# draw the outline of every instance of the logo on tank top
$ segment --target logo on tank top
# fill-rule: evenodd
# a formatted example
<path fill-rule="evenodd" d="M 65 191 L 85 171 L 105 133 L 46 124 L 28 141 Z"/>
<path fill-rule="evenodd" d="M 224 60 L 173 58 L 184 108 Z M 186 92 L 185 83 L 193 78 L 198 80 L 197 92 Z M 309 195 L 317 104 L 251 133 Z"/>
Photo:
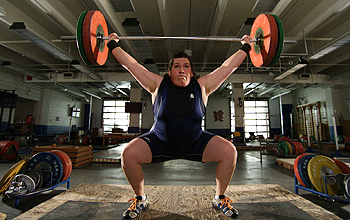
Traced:
<path fill-rule="evenodd" d="M 191 100 L 192 99 L 194 98 L 194 94 L 191 93 L 190 96 Z"/>

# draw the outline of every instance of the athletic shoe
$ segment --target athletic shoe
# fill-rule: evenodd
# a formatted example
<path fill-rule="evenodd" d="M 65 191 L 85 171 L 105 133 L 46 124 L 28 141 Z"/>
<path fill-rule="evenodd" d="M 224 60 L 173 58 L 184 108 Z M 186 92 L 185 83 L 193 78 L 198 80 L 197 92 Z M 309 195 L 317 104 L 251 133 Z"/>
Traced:
<path fill-rule="evenodd" d="M 133 219 L 137 217 L 141 211 L 146 211 L 149 207 L 149 203 L 147 199 L 143 201 L 141 196 L 137 196 L 137 197 L 130 199 L 129 202 L 133 202 L 129 205 L 131 206 L 123 213 L 123 219 Z"/>
<path fill-rule="evenodd" d="M 238 210 L 236 210 L 233 206 L 232 207 L 233 203 L 229 198 L 222 195 L 220 195 L 219 199 L 213 199 L 213 208 L 217 210 L 221 210 L 225 215 L 231 218 L 236 218 L 239 214 Z"/>

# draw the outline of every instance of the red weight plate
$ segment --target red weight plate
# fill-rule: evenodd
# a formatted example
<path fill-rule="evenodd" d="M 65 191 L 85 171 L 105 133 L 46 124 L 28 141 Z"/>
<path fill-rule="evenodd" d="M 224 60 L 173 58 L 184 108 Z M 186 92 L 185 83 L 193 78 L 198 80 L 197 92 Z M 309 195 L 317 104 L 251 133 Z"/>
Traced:
<path fill-rule="evenodd" d="M 302 142 L 296 142 L 299 146 L 299 151 L 300 149 L 299 154 L 303 154 L 304 152 L 304 148 L 302 144 L 300 143 Z"/>
<path fill-rule="evenodd" d="M 15 148 L 15 150 L 11 149 L 5 157 L 5 159 L 10 160 L 15 159 L 18 154 L 19 149 L 19 145 L 18 144 L 16 141 L 3 141 L 1 146 L 0 147 L 0 154 L 1 156 L 5 155 L 6 151 L 11 147 L 14 146 Z"/>
<path fill-rule="evenodd" d="M 296 155 L 300 155 L 303 154 L 303 151 L 301 147 L 298 142 L 295 142 L 295 146 L 296 145 L 298 150 L 298 154 Z"/>
<path fill-rule="evenodd" d="M 304 153 L 304 154 L 299 155 L 294 162 L 294 172 L 296 176 L 297 180 L 298 178 L 299 184 L 300 182 L 302 186 L 307 187 L 303 182 L 301 179 L 298 169 L 298 165 L 300 158 L 301 158 L 306 155 L 308 155 L 308 153 Z"/>
<path fill-rule="evenodd" d="M 346 137 L 345 141 L 343 142 L 345 143 L 350 142 L 350 137 Z"/>
<path fill-rule="evenodd" d="M 350 167 L 348 165 L 341 161 L 337 159 L 333 159 L 333 161 L 337 164 L 340 169 L 341 169 L 342 173 L 346 174 L 350 174 Z"/>
<path fill-rule="evenodd" d="M 62 144 L 66 142 L 66 135 L 60 135 L 57 140 L 57 142 L 58 144 Z"/>
<path fill-rule="evenodd" d="M 295 149 L 295 153 L 296 155 L 300 155 L 300 148 L 298 144 L 296 143 L 298 142 L 293 142 L 294 147 Z"/>
<path fill-rule="evenodd" d="M 90 144 L 90 138 L 86 136 L 82 137 L 82 145 L 86 145 L 85 146 Z"/>
<path fill-rule="evenodd" d="M 106 21 L 103 15 L 100 11 L 89 11 L 85 16 L 83 23 L 83 38 L 84 50 L 88 59 L 91 64 L 96 65 L 104 65 L 107 59 L 108 55 L 108 51 L 105 40 L 98 39 L 97 36 L 108 36 L 108 32 L 107 25 Z"/>
<path fill-rule="evenodd" d="M 67 180 L 69 177 L 72 171 L 72 162 L 69 156 L 64 152 L 60 150 L 53 150 L 49 151 L 51 152 L 58 156 L 60 159 L 62 163 L 63 167 L 63 174 L 61 180 L 61 182 Z"/>
<path fill-rule="evenodd" d="M 253 42 L 252 50 L 250 52 L 250 58 L 254 66 L 258 67 L 263 66 L 267 67 L 270 64 L 274 57 L 277 49 L 278 41 L 278 27 L 275 19 L 272 15 L 264 14 L 260 14 L 255 20 L 252 26 L 250 36 L 255 39 L 260 40 L 257 42 Z"/>
<path fill-rule="evenodd" d="M 1 141 L 0 144 L 0 156 L 3 156 L 6 151 L 5 147 L 4 147 L 8 141 Z"/>
<path fill-rule="evenodd" d="M 281 141 L 287 141 L 285 140 L 290 141 L 290 138 L 288 137 L 284 137 L 286 136 L 282 137 L 278 140 Z"/>

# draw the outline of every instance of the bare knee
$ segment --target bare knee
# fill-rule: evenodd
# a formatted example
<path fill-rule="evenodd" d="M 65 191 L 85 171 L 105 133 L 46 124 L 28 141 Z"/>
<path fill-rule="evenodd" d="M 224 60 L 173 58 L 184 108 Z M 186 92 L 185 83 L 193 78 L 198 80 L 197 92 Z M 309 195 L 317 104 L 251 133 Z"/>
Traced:
<path fill-rule="evenodd" d="M 125 147 L 121 155 L 121 159 L 122 165 L 123 167 L 132 164 L 139 164 L 150 163 L 152 159 L 152 155 L 149 146 L 141 139 L 134 139 Z"/>
<path fill-rule="evenodd" d="M 229 142 L 225 144 L 226 146 L 224 148 L 223 160 L 227 161 L 229 163 L 236 164 L 237 158 L 237 153 L 238 155 L 236 148 L 232 143 Z"/>
<path fill-rule="evenodd" d="M 223 162 L 228 163 L 235 164 L 237 159 L 237 152 L 236 148 L 232 143 L 222 137 L 216 136 L 210 140 L 205 149 L 203 153 L 203 162 L 211 162 L 209 161 L 218 162 Z"/>

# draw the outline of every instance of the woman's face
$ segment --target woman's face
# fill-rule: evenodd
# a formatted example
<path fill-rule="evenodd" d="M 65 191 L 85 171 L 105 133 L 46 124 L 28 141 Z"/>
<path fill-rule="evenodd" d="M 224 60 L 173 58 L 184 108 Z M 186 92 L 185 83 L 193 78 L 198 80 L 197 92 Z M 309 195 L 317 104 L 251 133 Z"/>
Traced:
<path fill-rule="evenodd" d="M 171 68 L 171 70 L 169 70 L 169 75 L 171 78 L 172 83 L 176 86 L 181 87 L 185 87 L 190 84 L 191 79 L 193 76 L 193 72 L 191 68 L 190 61 L 186 58 L 175 58 L 173 64 Z"/>

